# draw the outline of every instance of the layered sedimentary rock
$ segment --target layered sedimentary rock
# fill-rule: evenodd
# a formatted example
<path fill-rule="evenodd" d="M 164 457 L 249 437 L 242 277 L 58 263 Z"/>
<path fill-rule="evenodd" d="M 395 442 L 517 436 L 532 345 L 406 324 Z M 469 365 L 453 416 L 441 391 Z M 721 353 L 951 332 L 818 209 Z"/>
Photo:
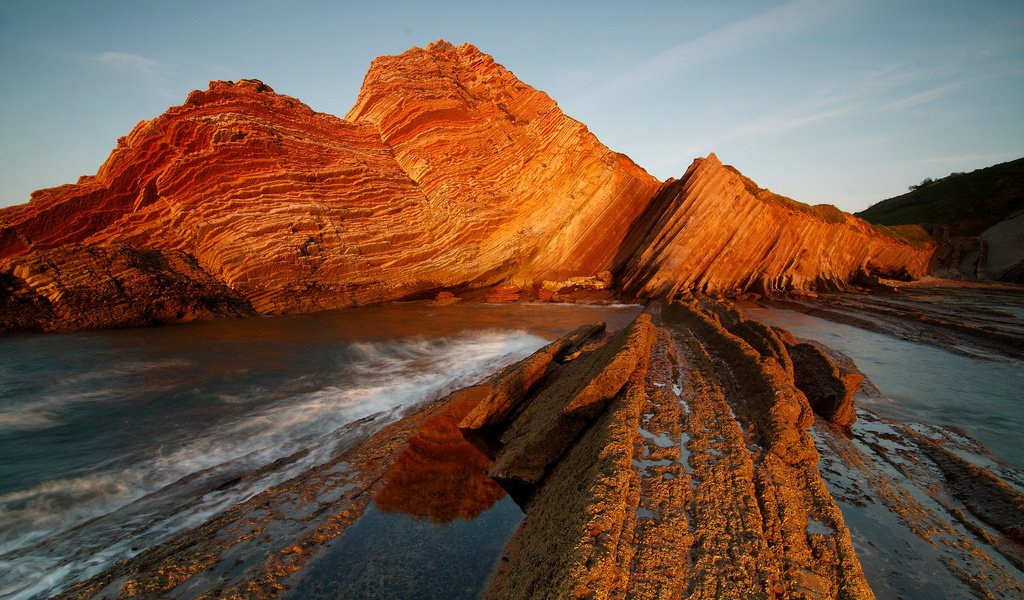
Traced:
<path fill-rule="evenodd" d="M 1024 324 L 1018 316 L 1022 307 L 1019 287 L 1007 284 L 938 280 L 933 280 L 929 285 L 904 287 L 898 296 L 837 294 L 824 299 L 768 298 L 771 305 L 921 344 L 933 345 L 946 351 L 974 358 L 982 356 L 1000 355 L 1017 360 L 1024 359 Z"/>
<path fill-rule="evenodd" d="M 373 62 L 356 104 L 345 118 L 375 124 L 397 160 L 430 199 L 437 225 L 456 240 L 472 239 L 477 252 L 474 259 L 526 281 L 591 275 L 611 268 L 622 239 L 659 187 L 659 183 L 625 156 L 608 150 L 580 123 L 566 116 L 549 96 L 520 82 L 512 73 L 468 43 L 458 47 L 438 41 L 424 49 L 414 48 L 399 56 L 378 58 Z"/>
<path fill-rule="evenodd" d="M 723 326 L 714 308 L 679 304 L 656 308 L 654 318 L 642 314 L 629 329 L 561 356 L 552 350 L 579 346 L 579 331 L 505 371 L 504 379 L 533 382 L 510 403 L 482 401 L 460 425 L 477 444 L 496 458 L 490 473 L 523 505 L 527 517 L 508 545 L 484 596 L 490 598 L 752 598 L 757 597 L 872 598 L 842 516 L 817 469 L 818 454 L 807 429 L 815 419 L 806 398 L 796 387 L 783 340 L 769 330 L 743 329 L 751 338 L 770 339 L 779 352 L 762 353 Z M 482 433 L 491 443 L 478 443 Z"/>
<path fill-rule="evenodd" d="M 6 289 L 0 287 L 0 333 L 11 331 L 45 331 L 57 329 L 85 329 L 148 325 L 225 317 L 253 316 L 257 313 L 241 295 L 202 269 L 191 255 L 177 250 L 149 250 L 120 245 L 105 247 L 77 244 L 69 245 L 16 257 L 6 262 L 10 272 L 0 276 L 7 283 Z"/>
<path fill-rule="evenodd" d="M 682 290 L 729 293 L 740 291 L 766 292 L 823 287 L 841 288 L 861 271 L 886 275 L 916 277 L 927 273 L 931 247 L 912 247 L 876 232 L 865 222 L 828 206 L 810 207 L 762 190 L 734 169 L 723 165 L 714 154 L 694 161 L 682 178 L 665 186 L 636 227 L 622 254 L 628 257 L 620 275 L 626 290 L 646 297 L 671 296 Z"/>
<path fill-rule="evenodd" d="M 30 203 L 0 211 L 0 259 L 27 255 L 43 261 L 37 253 L 72 243 L 101 247 L 116 245 L 189 254 L 205 272 L 242 296 L 260 313 L 302 312 L 391 300 L 453 288 L 489 285 L 524 274 L 546 279 L 591 274 L 610 269 L 618 245 L 660 184 L 628 159 L 605 148 L 581 124 L 564 115 L 547 95 L 532 89 L 476 48 L 439 43 L 375 61 L 349 121 L 317 112 L 257 81 L 215 82 L 160 117 L 140 123 L 117 147 L 95 177 L 35 193 Z M 94 310 L 103 310 L 104 300 L 97 294 Z M 17 278 L 5 262 L 7 278 Z"/>
<path fill-rule="evenodd" d="M 30 203 L 0 210 L 0 310 L 5 330 L 110 327 L 238 314 L 239 310 L 201 309 L 202 298 L 232 298 L 246 310 L 266 314 L 305 312 L 496 286 L 489 301 L 606 299 L 623 282 L 629 295 L 660 295 L 686 289 L 704 291 L 773 290 L 842 284 L 860 272 L 913 275 L 923 273 L 930 250 L 913 248 L 872 233 L 862 222 L 836 212 L 830 220 L 793 207 L 722 166 L 713 156 L 696 162 L 682 179 L 664 186 L 627 158 L 604 147 L 582 124 L 566 116 L 549 96 L 527 85 L 474 46 L 437 43 L 373 61 L 357 101 L 345 119 L 319 113 L 255 80 L 216 82 L 155 119 L 141 122 L 118 145 L 94 177 L 34 193 Z M 108 255 L 126 252 L 161 258 L 157 262 L 189 266 L 144 289 L 152 274 L 129 261 L 112 276 L 92 282 L 87 273 L 108 273 Z M 47 272 L 51 251 L 76 255 L 74 274 Z M 180 307 L 165 311 L 168 295 Z M 213 288 L 197 293 L 197 281 Z"/>
<path fill-rule="evenodd" d="M 422 587 L 434 584 L 432 564 L 454 554 L 453 546 L 494 557 L 475 569 L 493 570 L 485 590 L 481 572 L 460 562 L 441 596 L 504 598 L 839 598 L 904 597 L 1021 597 L 1023 478 L 957 428 L 886 422 L 865 408 L 863 392 L 853 430 L 841 431 L 816 417 L 799 386 L 791 335 L 749 319 L 726 304 L 702 300 L 670 305 L 655 303 L 624 331 L 606 333 L 602 324 L 581 327 L 480 383 L 427 404 L 383 428 L 379 413 L 336 430 L 336 452 L 325 462 L 228 509 L 191 530 L 117 563 L 59 597 L 199 597 L 430 596 Z M 485 527 L 459 527 L 503 495 L 487 471 L 511 492 L 526 514 L 499 552 Z M 211 492 L 260 478 L 262 469 L 230 480 L 232 473 L 184 479 L 174 485 L 202 486 Z M 408 578 L 381 576 L 386 565 L 399 565 Z M 822 347 L 845 371 L 854 369 L 841 355 Z M 449 523 L 446 527 L 413 527 L 418 519 Z M 304 450 L 276 462 L 283 467 L 303 457 Z M 460 441 L 456 423 L 478 449 Z M 442 532 L 464 539 L 449 546 Z M 364 552 L 367 537 L 380 541 Z M 879 393 L 865 380 L 868 395 Z"/>
<path fill-rule="evenodd" d="M 207 91 L 193 92 L 184 104 L 151 121 L 144 121 L 122 140 L 95 177 L 83 178 L 78 184 L 38 192 L 30 203 L 0 213 L 6 226 L 0 244 L 2 258 L 30 253 L 27 261 L 37 260 L 39 252 L 70 243 L 104 247 L 115 245 L 188 253 L 203 270 L 247 299 L 261 313 L 306 311 L 389 299 L 420 289 L 420 278 L 430 280 L 438 267 L 430 259 L 443 247 L 423 223 L 424 196 L 395 162 L 373 127 L 347 123 L 333 116 L 317 113 L 291 98 L 277 94 L 259 82 L 243 81 L 236 83 L 214 82 Z M 415 271 L 401 268 L 400 264 L 416 264 Z"/>

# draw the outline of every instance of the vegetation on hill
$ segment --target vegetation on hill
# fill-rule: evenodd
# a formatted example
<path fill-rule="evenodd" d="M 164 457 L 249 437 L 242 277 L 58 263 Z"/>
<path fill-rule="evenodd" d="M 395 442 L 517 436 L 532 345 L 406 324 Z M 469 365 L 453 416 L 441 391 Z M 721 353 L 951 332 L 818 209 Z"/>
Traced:
<path fill-rule="evenodd" d="M 812 215 L 823 221 L 831 223 L 846 223 L 846 214 L 836 207 L 830 204 L 809 205 L 775 193 L 765 188 L 762 188 L 731 165 L 722 165 L 727 169 L 739 176 L 743 182 L 747 192 L 762 201 L 786 207 L 790 209 Z"/>
<path fill-rule="evenodd" d="M 1024 158 L 967 173 L 955 173 L 937 180 L 926 179 L 917 185 L 911 186 L 909 193 L 881 201 L 856 215 L 874 224 L 890 227 L 901 225 L 939 225 L 950 226 L 952 235 L 973 236 L 1024 208 Z"/>

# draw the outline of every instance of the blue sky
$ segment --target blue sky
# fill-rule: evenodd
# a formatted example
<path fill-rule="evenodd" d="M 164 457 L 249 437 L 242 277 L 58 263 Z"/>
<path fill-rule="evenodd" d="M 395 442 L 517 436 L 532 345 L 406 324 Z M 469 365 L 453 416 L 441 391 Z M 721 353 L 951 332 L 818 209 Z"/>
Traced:
<path fill-rule="evenodd" d="M 0 13 L 0 206 L 27 202 L 31 190 L 72 182 L 80 175 L 94 173 L 114 146 L 139 120 L 154 117 L 212 79 L 258 78 L 320 111 L 343 115 L 354 102 L 370 60 L 440 38 L 475 44 L 528 83 L 549 93 L 569 115 L 582 121 L 610 148 L 628 155 L 660 179 L 681 175 L 694 157 L 714 152 L 763 186 L 807 203 L 829 202 L 851 212 L 898 193 L 924 178 L 969 170 L 1024 156 L 1024 1 L 974 1 L 815 0 L 711 2 L 432 2 L 108 1 L 70 2 L 5 0 Z"/>

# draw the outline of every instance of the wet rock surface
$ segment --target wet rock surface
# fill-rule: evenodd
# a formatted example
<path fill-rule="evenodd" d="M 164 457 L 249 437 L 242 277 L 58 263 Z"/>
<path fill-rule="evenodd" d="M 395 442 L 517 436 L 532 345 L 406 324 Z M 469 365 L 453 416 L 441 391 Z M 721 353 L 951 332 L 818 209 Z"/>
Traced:
<path fill-rule="evenodd" d="M 860 386 L 863 376 L 857 373 L 841 374 L 839 367 L 831 360 L 827 354 L 815 345 L 808 343 L 793 344 L 787 348 L 793 363 L 795 384 L 807 397 L 812 409 L 828 421 L 842 427 L 849 427 L 856 420 L 853 399 Z"/>
<path fill-rule="evenodd" d="M 363 577 L 361 563 L 379 574 L 377 558 L 360 563 L 360 551 L 383 544 L 379 519 L 394 510 L 432 524 L 505 511 L 490 527 L 514 527 L 501 498 L 507 491 L 526 515 L 492 563 L 462 559 L 489 573 L 489 581 L 448 590 L 457 597 L 516 598 L 729 598 L 1016 597 L 1024 593 L 1024 547 L 1021 543 L 1024 476 L 954 428 L 888 422 L 862 406 L 879 393 L 846 356 L 750 319 L 721 300 L 694 298 L 682 302 L 653 304 L 627 328 L 608 334 L 600 323 L 580 327 L 475 386 L 460 390 L 354 442 L 321 466 L 231 508 L 188 533 L 141 554 L 69 590 L 64 596 L 270 597 L 367 596 L 384 588 L 416 594 L 416 577 L 389 582 Z M 464 544 L 495 548 L 496 540 L 481 528 L 466 530 Z M 445 539 L 428 530 L 412 546 L 436 544 L 443 554 Z M 843 399 L 830 418 L 813 403 Z M 372 418 L 348 427 L 373 429 Z"/>
<path fill-rule="evenodd" d="M 325 463 L 226 510 L 191 531 L 133 557 L 57 596 L 64 598 L 127 597 L 216 598 L 273 598 L 281 596 L 297 584 L 296 576 L 340 539 L 367 511 L 411 511 L 413 516 L 433 522 L 447 522 L 485 511 L 505 493 L 484 474 L 490 462 L 463 440 L 454 426 L 487 390 L 471 386 L 430 404 L 383 428 L 374 425 L 375 417 L 364 418 L 335 433 L 341 438 L 342 451 Z"/>
<path fill-rule="evenodd" d="M 858 409 L 859 417 L 848 436 L 820 421 L 810 430 L 823 456 L 820 467 L 829 489 L 844 514 L 870 585 L 879 597 L 930 598 L 1009 598 L 1024 595 L 1024 548 L 1016 539 L 986 522 L 982 514 L 1008 525 L 1021 519 L 1019 496 L 1024 479 L 1021 472 L 1001 462 L 974 440 L 954 429 L 916 424 L 903 425 L 888 421 L 865 409 Z M 953 460 L 959 466 L 943 469 L 943 463 Z M 948 476 L 946 470 L 956 470 L 963 479 Z M 980 483 L 990 486 L 991 494 Z"/>
<path fill-rule="evenodd" d="M 643 597 L 872 597 L 839 512 L 816 469 L 817 453 L 806 429 L 814 419 L 805 398 L 775 359 L 764 357 L 721 325 L 714 312 L 695 304 L 661 306 L 650 319 L 642 315 L 630 330 L 576 356 L 561 369 L 552 369 L 540 392 L 523 400 L 526 407 L 510 421 L 508 431 L 526 429 L 528 421 L 558 443 L 525 452 L 514 444 L 499 444 L 495 466 L 525 461 L 533 467 L 530 479 L 520 478 L 512 486 L 528 513 L 492 578 L 486 598 Z M 584 429 L 571 430 L 572 445 L 546 428 L 565 416 L 565 403 L 553 403 L 542 391 L 560 385 L 560 378 L 578 360 L 630 375 Z M 808 523 L 823 523 L 822 529 L 809 534 Z M 535 468 L 534 458 L 547 468 Z M 631 354 L 629 348 L 647 348 Z"/>
<path fill-rule="evenodd" d="M 964 282 L 932 279 L 916 285 L 901 287 L 899 294 L 881 295 L 853 294 L 824 294 L 814 299 L 802 298 L 765 298 L 766 304 L 904 339 L 936 346 L 946 350 L 974 357 L 1004 356 L 1018 360 L 1024 358 L 1024 290 L 1021 286 Z"/>

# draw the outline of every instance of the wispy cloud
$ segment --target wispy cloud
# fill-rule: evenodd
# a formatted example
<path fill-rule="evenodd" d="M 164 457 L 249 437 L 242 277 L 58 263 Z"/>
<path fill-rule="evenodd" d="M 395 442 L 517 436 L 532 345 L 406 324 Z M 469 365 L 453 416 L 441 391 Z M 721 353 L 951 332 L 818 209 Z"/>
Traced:
<path fill-rule="evenodd" d="M 836 15 L 844 4 L 833 0 L 791 0 L 753 16 L 733 22 L 675 46 L 616 75 L 594 94 L 595 99 L 614 96 L 627 91 L 648 86 L 667 77 L 672 77 L 688 70 L 726 58 L 749 48 L 792 36 Z"/>
<path fill-rule="evenodd" d="M 758 140 L 777 136 L 856 112 L 859 108 L 859 104 L 851 103 L 814 107 L 803 104 L 775 112 L 756 119 L 744 122 L 723 130 L 717 130 L 714 135 L 687 145 L 681 152 L 661 154 L 648 166 L 652 169 L 673 168 L 687 164 L 692 158 L 725 149 L 732 143 L 745 140 Z"/>
<path fill-rule="evenodd" d="M 114 51 L 107 51 L 96 55 L 89 55 L 89 59 L 102 67 L 116 71 L 136 80 L 149 87 L 155 92 L 164 96 L 169 96 L 168 88 L 168 79 L 169 71 L 163 64 L 157 61 L 140 55 Z"/>
<path fill-rule="evenodd" d="M 1000 71 L 971 77 L 961 65 L 941 65 L 929 68 L 905 63 L 894 63 L 866 71 L 842 75 L 833 81 L 805 93 L 800 101 L 773 108 L 767 106 L 761 114 L 738 112 L 741 118 L 725 127 L 716 129 L 693 141 L 680 152 L 665 152 L 647 166 L 653 169 L 676 168 L 696 156 L 705 155 L 709 152 L 727 150 L 730 144 L 770 139 L 805 128 L 844 118 L 860 118 L 864 116 L 910 109 L 939 99 L 958 90 L 988 79 L 1007 76 Z M 972 158 L 983 161 L 1004 156 L 999 155 L 960 156 L 929 159 L 923 162 L 945 163 L 960 163 Z M 925 85 L 936 80 L 947 82 L 929 87 Z"/>
<path fill-rule="evenodd" d="M 961 88 L 970 83 L 970 80 L 962 80 L 939 86 L 904 97 L 889 103 L 885 108 L 892 110 L 900 110 L 916 106 L 930 102 L 942 97 L 955 90 Z"/>

